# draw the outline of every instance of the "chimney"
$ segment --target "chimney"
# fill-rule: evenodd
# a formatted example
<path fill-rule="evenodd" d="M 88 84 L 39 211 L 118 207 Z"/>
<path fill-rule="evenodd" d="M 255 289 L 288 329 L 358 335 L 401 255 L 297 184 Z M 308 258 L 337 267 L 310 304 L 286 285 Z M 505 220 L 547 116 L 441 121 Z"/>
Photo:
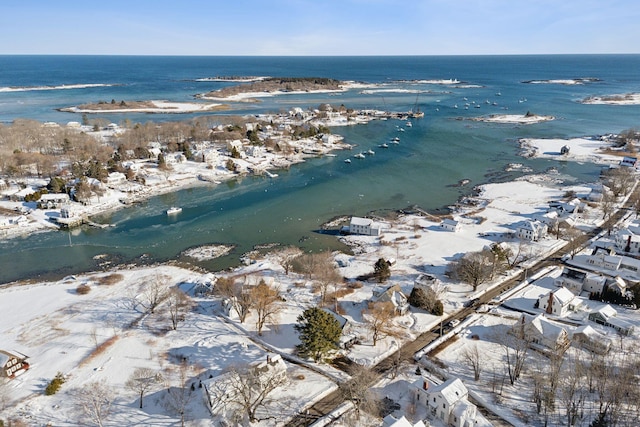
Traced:
<path fill-rule="evenodd" d="M 427 380 L 425 379 L 423 379 L 423 390 L 428 390 L 429 386 L 429 384 Z"/>

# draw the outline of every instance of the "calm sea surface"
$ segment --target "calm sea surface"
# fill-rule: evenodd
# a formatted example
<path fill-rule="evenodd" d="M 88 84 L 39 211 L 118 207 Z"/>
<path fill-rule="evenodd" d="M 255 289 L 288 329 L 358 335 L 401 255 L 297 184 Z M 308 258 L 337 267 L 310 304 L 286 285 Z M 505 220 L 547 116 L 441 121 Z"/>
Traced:
<path fill-rule="evenodd" d="M 337 95 L 321 94 L 287 95 L 263 99 L 259 104 L 234 104 L 232 114 L 255 114 L 330 103 L 349 107 L 407 111 L 418 105 L 426 114 L 403 133 L 396 128 L 404 123 L 392 120 L 332 129 L 360 150 L 375 149 L 376 155 L 349 165 L 342 162 L 354 152 L 338 152 L 336 157 L 317 158 L 279 173 L 279 178 L 247 177 L 217 186 L 193 188 L 158 197 L 99 219 L 117 225 L 105 230 L 85 228 L 68 232 L 39 233 L 30 237 L 0 241 L 0 283 L 33 276 L 78 272 L 97 269 L 102 262 L 154 262 L 175 258 L 188 247 L 216 243 L 234 244 L 237 248 L 229 256 L 199 265 L 215 270 L 237 264 L 239 256 L 258 245 L 276 242 L 300 245 L 306 250 L 342 248 L 334 237 L 315 233 L 320 225 L 335 216 L 386 212 L 415 205 L 431 211 L 445 208 L 480 183 L 512 179 L 520 173 L 504 171 L 509 163 L 521 163 L 539 173 L 555 166 L 568 181 L 595 181 L 599 167 L 551 160 L 524 159 L 518 156 L 518 137 L 564 138 L 612 133 L 639 126 L 640 106 L 584 105 L 576 102 L 588 96 L 640 92 L 640 55 L 398 57 L 182 57 L 0 56 L 0 122 L 8 123 L 19 117 L 63 123 L 82 120 L 77 114 L 57 112 L 57 108 L 99 101 L 161 99 L 175 101 L 194 101 L 194 95 L 222 87 L 230 83 L 195 81 L 201 78 L 219 76 L 315 76 L 382 84 L 376 88 L 356 89 Z M 527 112 L 557 116 L 555 121 L 527 126 L 488 124 L 459 119 L 490 114 L 523 114 Z M 129 119 L 133 122 L 185 120 L 198 115 L 109 114 L 101 116 L 114 123 Z M 524 81 L 577 78 L 599 79 L 582 85 L 528 84 Z M 416 84 L 415 80 L 458 79 L 461 85 Z M 182 205 L 183 213 L 172 221 L 163 212 L 170 205 Z M 399 135 L 401 143 L 383 151 L 378 145 Z M 98 85 L 106 86 L 50 90 L 61 85 Z M 454 186 L 460 179 L 471 179 L 471 185 L 462 188 Z M 212 115 L 211 123 L 225 120 Z"/>

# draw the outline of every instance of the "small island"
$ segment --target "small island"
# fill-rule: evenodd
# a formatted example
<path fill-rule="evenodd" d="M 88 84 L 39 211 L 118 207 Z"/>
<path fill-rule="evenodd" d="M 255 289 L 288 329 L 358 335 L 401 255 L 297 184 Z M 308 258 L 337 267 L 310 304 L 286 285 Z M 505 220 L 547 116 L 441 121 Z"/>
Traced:
<path fill-rule="evenodd" d="M 524 115 L 510 114 L 498 114 L 486 116 L 478 117 L 471 118 L 470 120 L 475 121 L 495 123 L 518 124 L 531 124 L 554 120 L 556 118 L 552 116 L 540 115 L 528 112 Z"/>
<path fill-rule="evenodd" d="M 286 93 L 321 92 L 344 91 L 345 83 L 341 81 L 329 78 L 309 77 L 270 77 L 244 84 L 236 85 L 227 87 L 196 96 L 197 98 L 210 99 L 244 99 L 249 93 L 252 96 L 267 96 L 271 94 Z"/>
<path fill-rule="evenodd" d="M 118 102 L 112 99 L 111 102 L 101 101 L 79 105 L 72 107 L 59 108 L 58 111 L 77 113 L 130 113 L 134 112 L 143 113 L 186 113 L 227 110 L 228 106 L 220 104 L 189 102 L 172 102 L 163 100 L 129 101 L 122 100 Z"/>
<path fill-rule="evenodd" d="M 620 94 L 597 96 L 592 96 L 584 99 L 580 102 L 583 104 L 597 104 L 620 105 L 640 105 L 640 93 L 628 93 L 626 94 Z"/>

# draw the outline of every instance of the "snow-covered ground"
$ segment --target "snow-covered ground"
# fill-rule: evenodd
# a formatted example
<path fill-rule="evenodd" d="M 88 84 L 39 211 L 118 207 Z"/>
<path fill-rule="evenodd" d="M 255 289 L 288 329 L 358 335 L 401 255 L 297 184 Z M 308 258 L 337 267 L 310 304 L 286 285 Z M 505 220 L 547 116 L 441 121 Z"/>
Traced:
<path fill-rule="evenodd" d="M 288 410 L 277 419 L 263 422 L 258 425 L 276 425 L 335 388 L 336 381 L 346 378 L 344 373 L 327 365 L 299 361 L 293 354 L 298 338 L 293 326 L 304 309 L 318 304 L 319 294 L 305 277 L 294 273 L 287 275 L 270 255 L 233 271 L 204 274 L 166 265 L 142 268 L 126 267 L 106 273 L 91 273 L 54 282 L 22 284 L 0 287 L 0 312 L 3 320 L 0 332 L 2 348 L 19 351 L 30 357 L 31 368 L 24 374 L 1 385 L 0 402 L 8 402 L 1 417 L 17 417 L 33 425 L 76 425 L 77 416 L 70 392 L 93 381 L 103 380 L 115 390 L 116 398 L 110 421 L 122 425 L 140 424 L 167 425 L 175 423 L 180 417 L 167 404 L 167 385 L 175 385 L 175 374 L 182 361 L 188 361 L 187 383 L 195 386 L 186 413 L 188 425 L 211 425 L 211 417 L 202 399 L 199 380 L 215 376 L 231 366 L 265 359 L 269 351 L 286 355 L 291 382 L 287 392 L 279 391 L 273 396 L 286 400 Z M 563 245 L 563 241 L 551 237 L 523 245 L 512 236 L 515 224 L 545 211 L 550 200 L 559 200 L 569 189 L 584 197 L 591 188 L 585 186 L 558 187 L 558 176 L 532 176 L 513 182 L 482 185 L 478 197 L 471 198 L 457 208 L 454 217 L 462 224 L 459 232 L 446 231 L 436 222 L 421 216 L 407 215 L 386 223 L 382 237 L 344 236 L 344 240 L 354 248 L 354 255 L 335 254 L 341 274 L 353 284 L 358 276 L 371 273 L 378 258 L 395 259 L 387 285 L 366 282 L 349 287 L 354 291 L 341 298 L 339 308 L 361 341 L 344 354 L 362 365 L 372 365 L 410 339 L 438 324 L 441 318 L 413 308 L 408 314 L 394 318 L 400 336 L 383 338 L 374 347 L 362 313 L 374 292 L 397 283 L 407 295 L 420 273 L 428 273 L 437 276 L 447 288 L 443 298 L 445 314 L 454 312 L 473 296 L 471 286 L 448 279 L 444 273 L 449 262 L 467 252 L 480 250 L 491 243 L 502 241 L 534 258 Z M 262 336 L 257 336 L 255 312 L 251 312 L 244 323 L 222 316 L 220 299 L 195 293 L 202 283 L 210 283 L 214 276 L 231 276 L 239 279 L 246 276 L 269 277 L 287 301 L 276 322 L 266 325 Z M 471 343 L 482 346 L 487 358 L 487 373 L 497 365 L 501 353 L 491 338 L 496 331 L 514 322 L 515 316 L 504 310 L 472 319 L 455 341 L 439 355 L 452 375 L 460 376 L 480 400 L 494 405 L 495 399 L 487 389 L 488 379 L 474 384 L 467 367 L 458 360 L 461 349 Z M 186 314 L 176 330 L 171 330 L 166 303 L 149 315 L 140 305 L 150 287 L 159 282 L 178 287 L 193 297 L 194 308 Z M 136 367 L 147 367 L 163 373 L 167 381 L 148 394 L 143 408 L 139 410 L 135 393 L 123 385 Z M 529 386 L 524 382 L 502 394 L 507 419 L 529 419 L 533 415 L 520 407 Z M 166 180 L 168 188 L 179 188 L 182 182 L 193 181 L 194 171 L 181 171 L 178 166 Z M 58 371 L 66 374 L 67 381 L 57 395 L 45 396 L 42 391 Z M 577 221 L 584 228 L 594 227 L 602 215 L 597 208 L 588 208 Z M 390 398 L 400 402 L 408 393 L 401 382 L 409 379 L 400 377 L 399 384 L 383 386 Z M 225 248 L 203 247 L 190 256 L 214 256 Z M 535 299 L 543 290 L 532 287 L 513 301 Z M 87 284 L 91 290 L 82 296 L 77 291 L 79 284 Z M 494 283 L 484 283 L 477 290 L 482 292 Z M 582 139 L 582 144 L 590 147 L 591 141 Z"/>

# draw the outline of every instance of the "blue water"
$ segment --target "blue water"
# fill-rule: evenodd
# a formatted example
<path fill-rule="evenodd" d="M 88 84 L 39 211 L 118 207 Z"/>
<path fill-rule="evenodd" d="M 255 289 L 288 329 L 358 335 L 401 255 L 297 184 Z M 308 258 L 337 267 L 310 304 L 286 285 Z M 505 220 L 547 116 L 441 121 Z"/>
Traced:
<path fill-rule="evenodd" d="M 55 111 L 59 108 L 97 101 L 162 99 L 193 102 L 194 95 L 222 87 L 230 83 L 194 81 L 199 78 L 219 76 L 315 76 L 384 84 L 383 91 L 364 92 L 359 88 L 337 95 L 321 94 L 287 95 L 263 99 L 258 104 L 231 104 L 231 114 L 254 114 L 329 103 L 350 107 L 406 111 L 417 105 L 427 114 L 404 132 L 397 132 L 398 121 L 379 121 L 364 125 L 333 129 L 359 150 L 373 148 L 377 155 L 348 165 L 342 161 L 354 153 L 342 152 L 336 158 L 317 158 L 279 173 L 278 179 L 247 177 L 217 186 L 185 190 L 151 199 L 141 205 L 122 210 L 100 219 L 117 225 L 105 230 L 83 228 L 70 233 L 54 232 L 0 242 L 0 282 L 50 273 L 77 272 L 99 268 L 100 262 L 153 262 L 176 258 L 186 248 L 215 242 L 237 245 L 230 256 L 200 265 L 214 270 L 236 264 L 239 256 L 259 244 L 278 242 L 301 245 L 305 250 L 343 249 L 334 237 L 313 232 L 324 222 L 337 215 L 382 213 L 415 205 L 433 211 L 447 207 L 476 185 L 493 180 L 511 179 L 519 174 L 503 172 L 508 163 L 522 163 L 539 173 L 553 167 L 581 182 L 597 179 L 598 166 L 518 157 L 518 137 L 564 138 L 612 133 L 638 126 L 640 106 L 585 105 L 575 102 L 588 96 L 636 92 L 640 89 L 640 55 L 564 55 L 560 56 L 377 57 L 180 57 L 0 56 L 0 123 L 25 118 L 62 123 L 81 120 L 80 115 Z M 502 113 L 523 114 L 527 112 L 556 116 L 558 120 L 529 126 L 489 124 L 459 119 L 481 115 Z M 186 120 L 201 114 L 98 114 L 111 122 L 134 122 Z M 600 81 L 580 85 L 523 84 L 525 80 L 596 78 Z M 75 89 L 7 91 L 3 88 L 56 86 L 77 84 L 108 84 L 112 86 Z M 415 83 L 411 80 L 452 79 L 463 81 L 464 87 Z M 173 204 L 183 206 L 183 213 L 174 221 L 161 212 Z M 401 144 L 385 150 L 376 147 L 394 136 L 401 136 Z M 464 97 L 483 106 L 464 110 Z M 471 179 L 470 186 L 462 188 L 452 186 L 461 179 Z M 211 123 L 224 123 L 223 113 L 211 115 Z"/>

